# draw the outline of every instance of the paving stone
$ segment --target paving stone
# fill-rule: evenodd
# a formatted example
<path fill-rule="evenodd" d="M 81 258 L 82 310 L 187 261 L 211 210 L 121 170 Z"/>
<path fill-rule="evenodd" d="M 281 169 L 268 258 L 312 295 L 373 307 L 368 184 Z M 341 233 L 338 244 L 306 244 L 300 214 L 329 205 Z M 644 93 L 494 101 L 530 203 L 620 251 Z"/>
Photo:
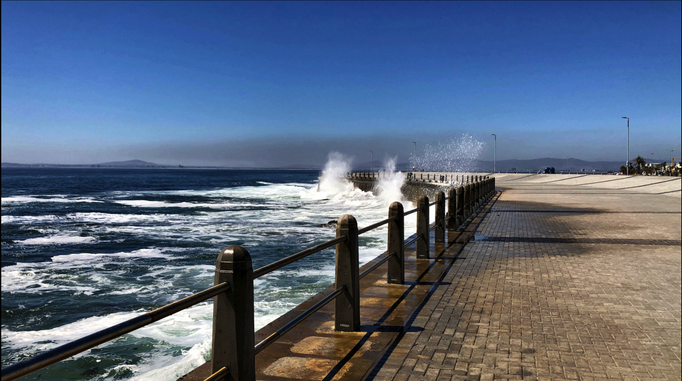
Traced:
<path fill-rule="evenodd" d="M 681 207 L 679 199 L 651 194 L 626 193 L 615 189 L 593 189 L 543 184 L 518 184 L 508 186 L 475 231 L 475 240 L 467 244 L 413 322 L 413 336 L 404 335 L 386 362 L 390 367 L 376 374 L 398 378 L 403 369 L 424 370 L 409 379 L 471 379 L 482 380 L 505 379 L 552 380 L 680 380 L 682 328 L 681 293 Z"/>

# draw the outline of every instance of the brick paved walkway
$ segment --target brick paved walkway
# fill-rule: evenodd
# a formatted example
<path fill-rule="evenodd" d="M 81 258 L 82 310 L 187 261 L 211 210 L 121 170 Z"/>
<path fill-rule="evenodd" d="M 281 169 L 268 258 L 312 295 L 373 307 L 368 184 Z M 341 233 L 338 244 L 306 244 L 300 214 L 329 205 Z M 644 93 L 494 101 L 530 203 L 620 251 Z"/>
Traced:
<path fill-rule="evenodd" d="M 504 379 L 559 380 L 681 380 L 681 236 L 680 203 L 678 198 L 613 191 L 605 192 L 547 185 L 515 184 L 502 194 L 476 232 L 476 241 L 467 244 L 410 327 L 383 358 L 379 369 L 368 379 L 381 380 L 483 380 Z"/>

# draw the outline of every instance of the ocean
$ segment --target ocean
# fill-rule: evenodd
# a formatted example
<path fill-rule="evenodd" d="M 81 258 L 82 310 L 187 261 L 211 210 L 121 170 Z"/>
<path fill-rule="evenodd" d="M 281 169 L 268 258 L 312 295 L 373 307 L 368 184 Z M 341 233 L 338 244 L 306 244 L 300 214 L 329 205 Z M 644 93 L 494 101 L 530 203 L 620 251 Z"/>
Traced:
<path fill-rule="evenodd" d="M 212 286 L 216 257 L 222 248 L 238 244 L 250 251 L 255 269 L 335 237 L 335 227 L 329 223 L 344 214 L 354 214 L 360 228 L 386 218 L 391 201 L 404 201 L 405 211 L 414 207 L 399 194 L 403 176 L 399 172 L 381 184 L 381 195 L 361 191 L 339 178 L 348 168 L 328 166 L 321 178 L 319 171 L 293 171 L 190 169 L 2 168 L 2 363 L 3 367 L 134 317 Z M 173 380 L 210 359 L 212 316 L 212 304 L 210 300 L 23 378 L 27 380 Z M 255 280 L 255 326 L 257 330 L 334 282 L 334 247 Z M 365 263 L 386 250 L 386 227 L 360 235 L 360 263 Z M 415 220 L 406 217 L 406 237 L 414 232 Z"/>

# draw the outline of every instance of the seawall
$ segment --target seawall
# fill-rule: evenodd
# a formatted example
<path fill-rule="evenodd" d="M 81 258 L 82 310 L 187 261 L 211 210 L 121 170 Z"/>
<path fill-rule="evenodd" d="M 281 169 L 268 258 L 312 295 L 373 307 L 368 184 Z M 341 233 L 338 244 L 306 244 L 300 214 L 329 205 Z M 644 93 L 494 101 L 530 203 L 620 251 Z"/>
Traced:
<path fill-rule="evenodd" d="M 488 176 L 497 180 L 496 184 L 498 188 L 504 189 L 508 186 L 541 185 L 558 185 L 596 190 L 609 190 L 628 193 L 658 194 L 678 198 L 682 198 L 682 178 L 667 176 L 634 176 L 591 174 L 540 174 L 476 173 L 408 172 L 401 190 L 407 199 L 413 202 L 421 195 L 426 195 L 432 200 L 437 191 L 444 190 L 477 176 Z M 353 183 L 355 187 L 364 191 L 373 191 L 381 178 L 382 173 L 354 173 L 347 177 Z"/>

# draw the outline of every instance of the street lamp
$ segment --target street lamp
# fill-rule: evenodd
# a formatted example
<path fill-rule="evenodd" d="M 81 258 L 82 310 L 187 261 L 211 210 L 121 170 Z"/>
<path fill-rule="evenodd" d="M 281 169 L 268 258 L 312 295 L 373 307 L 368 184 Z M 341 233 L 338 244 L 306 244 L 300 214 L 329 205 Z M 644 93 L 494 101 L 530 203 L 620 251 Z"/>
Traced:
<path fill-rule="evenodd" d="M 374 151 L 370 150 L 371 154 L 371 171 L 373 174 L 373 152 Z"/>
<path fill-rule="evenodd" d="M 496 134 L 490 134 L 494 136 L 494 168 L 493 173 L 496 173 Z"/>
<path fill-rule="evenodd" d="M 626 175 L 629 175 L 629 117 L 622 117 L 623 119 L 627 119 L 628 140 L 627 149 L 627 154 L 626 171 Z"/>
<path fill-rule="evenodd" d="M 413 141 L 414 145 L 414 163 L 413 170 L 417 169 L 416 168 L 417 161 L 416 154 L 417 151 L 415 150 L 417 149 L 416 146 L 416 142 Z"/>

